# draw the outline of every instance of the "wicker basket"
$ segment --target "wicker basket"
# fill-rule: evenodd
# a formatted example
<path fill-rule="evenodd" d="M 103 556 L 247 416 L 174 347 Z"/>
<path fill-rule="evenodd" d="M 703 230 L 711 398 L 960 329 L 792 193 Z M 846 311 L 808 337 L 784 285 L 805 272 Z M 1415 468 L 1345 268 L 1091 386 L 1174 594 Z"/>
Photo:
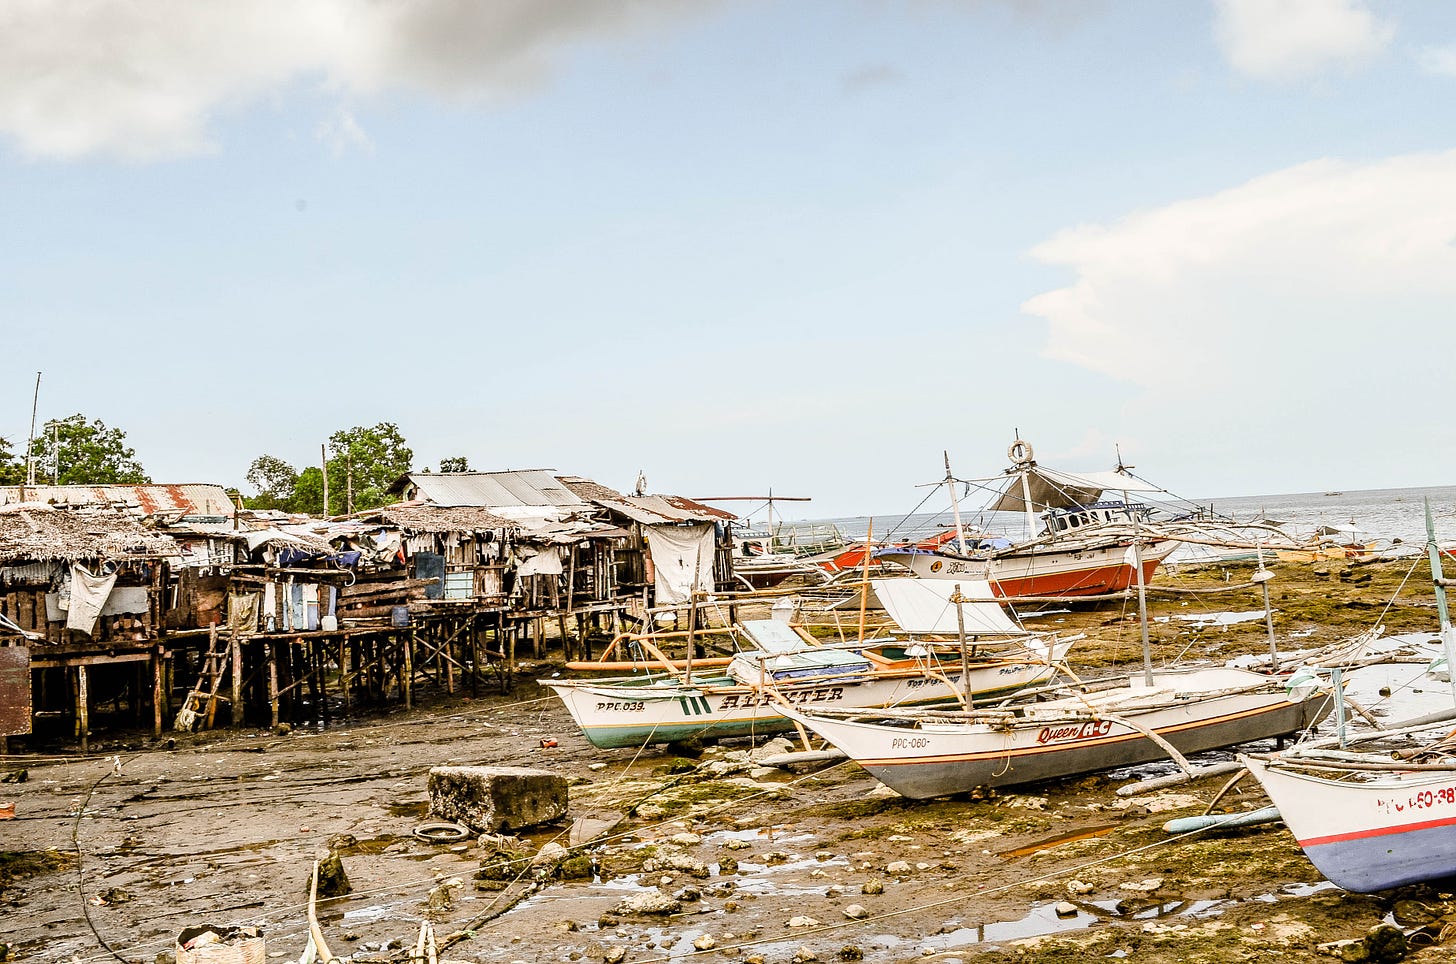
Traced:
<path fill-rule="evenodd" d="M 177 964 L 266 964 L 265 942 L 259 929 L 249 927 L 221 927 L 213 925 L 201 925 L 183 930 L 176 939 L 175 955 Z M 185 945 L 210 931 L 218 935 L 220 939 L 198 944 L 190 948 Z"/>

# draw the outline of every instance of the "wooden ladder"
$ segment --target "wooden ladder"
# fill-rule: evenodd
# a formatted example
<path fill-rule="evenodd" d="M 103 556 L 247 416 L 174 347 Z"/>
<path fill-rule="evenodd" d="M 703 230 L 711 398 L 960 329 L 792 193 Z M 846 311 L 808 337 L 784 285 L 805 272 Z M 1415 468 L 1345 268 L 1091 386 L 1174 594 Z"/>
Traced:
<path fill-rule="evenodd" d="M 218 631 L 218 627 L 215 622 L 210 628 L 208 652 L 204 656 L 197 682 L 185 698 L 174 723 L 174 732 L 190 732 L 195 729 L 199 720 L 204 720 L 204 728 L 212 728 L 216 712 L 217 701 L 229 699 L 218 694 L 230 663 L 231 649 L 231 636 L 223 636 Z"/>

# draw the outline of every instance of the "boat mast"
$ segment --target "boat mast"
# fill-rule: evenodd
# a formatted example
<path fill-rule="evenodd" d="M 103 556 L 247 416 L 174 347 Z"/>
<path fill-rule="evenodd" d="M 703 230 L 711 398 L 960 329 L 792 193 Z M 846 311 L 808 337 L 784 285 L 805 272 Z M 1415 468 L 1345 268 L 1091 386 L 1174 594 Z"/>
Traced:
<path fill-rule="evenodd" d="M 1429 498 L 1424 499 L 1426 528 L 1428 537 L 1427 546 L 1431 575 L 1437 603 L 1441 634 L 1447 667 L 1448 676 L 1452 690 L 1453 702 L 1456 702 L 1456 634 L 1451 623 L 1445 582 L 1439 550 L 1436 540 Z"/>
<path fill-rule="evenodd" d="M 1138 599 L 1138 608 L 1144 668 L 1144 682 L 1150 689 L 1153 685 L 1153 671 L 1146 599 L 1144 572 L 1141 549 L 1141 533 L 1138 512 L 1131 513 L 1133 524 L 1133 540 L 1132 549 L 1135 568 L 1135 575 Z M 1124 489 L 1123 494 L 1124 505 L 1128 504 L 1128 493 Z"/>
<path fill-rule="evenodd" d="M 945 483 L 949 490 L 959 550 L 962 555 L 967 554 L 964 530 L 955 489 L 955 481 L 949 464 L 948 451 L 943 450 L 944 463 L 946 472 Z"/>
<path fill-rule="evenodd" d="M 1036 526 L 1035 509 L 1032 502 L 1029 482 L 1030 468 L 1033 464 L 1033 451 L 1030 445 L 1019 437 L 1019 430 L 1016 430 L 1016 437 L 1007 452 L 1013 462 L 1013 470 L 1019 474 L 1027 529 L 1026 536 L 1028 540 L 1036 538 Z"/>
<path fill-rule="evenodd" d="M 1255 540 L 1257 559 L 1257 568 L 1250 580 L 1259 584 L 1262 592 L 1265 619 L 1268 634 L 1271 664 L 1270 668 L 1271 672 L 1277 672 L 1279 668 L 1279 658 L 1268 585 L 1269 580 L 1273 578 L 1274 573 L 1265 567 L 1261 540 L 1256 533 Z"/>

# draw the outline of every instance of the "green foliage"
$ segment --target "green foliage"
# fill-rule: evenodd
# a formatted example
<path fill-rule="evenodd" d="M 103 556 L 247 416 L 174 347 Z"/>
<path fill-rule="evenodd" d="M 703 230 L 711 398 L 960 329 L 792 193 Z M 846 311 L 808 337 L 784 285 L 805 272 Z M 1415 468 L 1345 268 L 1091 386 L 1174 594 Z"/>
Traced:
<path fill-rule="evenodd" d="M 0 437 L 0 485 L 16 485 L 24 481 L 24 461 L 12 452 L 12 443 L 7 439 Z"/>
<path fill-rule="evenodd" d="M 111 484 L 144 484 L 152 481 L 135 457 L 135 451 L 125 444 L 126 434 L 119 429 L 111 428 L 98 419 L 88 422 L 84 415 L 78 413 L 63 419 L 47 422 L 42 433 L 34 441 L 31 451 L 38 481 L 80 485 Z"/>
<path fill-rule="evenodd" d="M 290 502 L 289 511 L 319 515 L 323 515 L 323 472 L 318 466 L 309 466 L 299 473 Z"/>
<path fill-rule="evenodd" d="M 440 459 L 439 468 L 439 472 L 444 473 L 465 472 L 469 471 L 468 462 L 467 458 L 463 456 Z"/>
<path fill-rule="evenodd" d="M 246 475 L 247 480 L 258 492 L 257 496 L 244 500 L 248 508 L 294 511 L 292 506 L 299 477 L 299 473 L 288 463 L 272 455 L 263 455 L 254 460 Z"/>
<path fill-rule="evenodd" d="M 328 445 L 327 477 L 328 501 L 327 515 L 337 515 L 376 507 L 392 501 L 387 489 L 398 478 L 409 471 L 413 454 L 395 423 L 382 422 L 372 427 L 356 427 L 332 433 Z M 244 501 L 251 508 L 272 509 L 316 515 L 324 515 L 324 470 L 316 465 L 297 470 L 290 464 L 272 455 L 262 455 L 252 462 L 246 478 L 257 491 L 257 495 Z"/>
<path fill-rule="evenodd" d="M 335 432 L 329 439 L 328 448 L 330 455 L 327 463 L 330 511 L 335 514 L 372 508 L 391 502 L 388 489 L 397 478 L 410 471 L 413 454 L 395 423 L 382 422 L 372 427 L 356 427 Z"/>

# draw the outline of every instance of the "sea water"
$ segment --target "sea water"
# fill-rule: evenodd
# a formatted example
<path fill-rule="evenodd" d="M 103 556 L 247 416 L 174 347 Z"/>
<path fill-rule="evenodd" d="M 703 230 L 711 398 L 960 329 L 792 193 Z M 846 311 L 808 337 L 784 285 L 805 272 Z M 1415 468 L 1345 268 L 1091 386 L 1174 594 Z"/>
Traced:
<path fill-rule="evenodd" d="M 1180 502 L 1169 499 L 1144 499 L 1164 513 L 1179 514 L 1197 507 L 1209 509 L 1219 517 L 1245 523 L 1265 520 L 1279 523 L 1288 533 L 1308 534 L 1323 526 L 1354 526 L 1364 538 L 1417 550 L 1426 543 L 1424 505 L 1429 500 L 1439 542 L 1456 541 L 1456 486 L 1435 487 L 1365 490 L 1342 492 L 1279 494 L 1198 499 Z M 942 508 L 932 511 L 848 517 L 815 521 L 834 523 L 848 540 L 864 539 L 873 519 L 876 541 L 920 540 L 955 526 L 948 495 Z M 1025 517 L 1023 513 L 985 512 L 963 502 L 960 513 L 968 530 L 977 529 L 1018 539 L 1025 537 Z"/>

